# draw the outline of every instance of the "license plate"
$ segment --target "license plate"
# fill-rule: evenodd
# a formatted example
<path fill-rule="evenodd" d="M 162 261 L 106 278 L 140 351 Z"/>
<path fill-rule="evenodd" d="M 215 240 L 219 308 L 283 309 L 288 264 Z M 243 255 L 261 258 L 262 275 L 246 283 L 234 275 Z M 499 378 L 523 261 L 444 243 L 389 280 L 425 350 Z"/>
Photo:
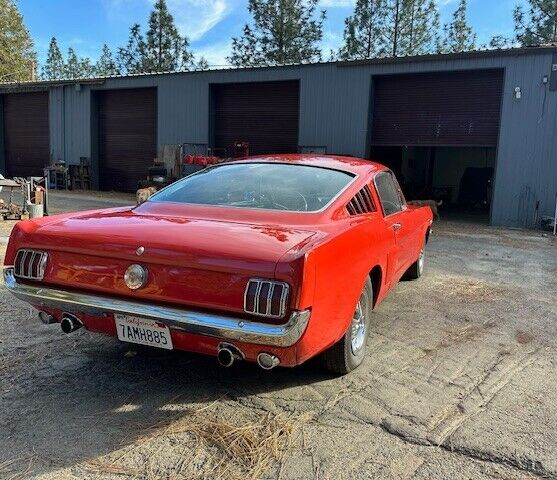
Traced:
<path fill-rule="evenodd" d="M 156 347 L 170 350 L 173 349 L 171 335 L 168 327 L 162 323 L 150 319 L 146 319 L 138 317 L 120 314 L 114 314 L 118 338 L 122 341 Z"/>

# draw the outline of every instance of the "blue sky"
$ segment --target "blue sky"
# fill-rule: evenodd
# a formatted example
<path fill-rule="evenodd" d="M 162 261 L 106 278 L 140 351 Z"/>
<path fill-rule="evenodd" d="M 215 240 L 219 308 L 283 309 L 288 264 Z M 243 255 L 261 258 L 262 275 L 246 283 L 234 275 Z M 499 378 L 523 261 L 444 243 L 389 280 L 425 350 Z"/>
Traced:
<path fill-rule="evenodd" d="M 129 28 L 133 23 L 146 24 L 154 0 L 47 0 L 19 0 L 18 4 L 35 42 L 40 62 L 44 61 L 51 36 L 55 36 L 64 50 L 71 46 L 80 55 L 88 56 L 95 60 L 99 56 L 103 43 L 107 43 L 113 50 L 126 42 Z M 230 48 L 230 38 L 240 35 L 243 24 L 248 20 L 247 0 L 168 0 L 169 7 L 181 32 L 190 38 L 192 47 L 195 52 L 206 57 L 211 65 L 223 65 Z M 517 3 L 524 4 L 527 0 L 468 0 L 468 10 L 469 21 L 477 33 L 481 44 L 496 34 L 508 35 L 512 34 L 512 10 Z M 344 19 L 352 12 L 354 0 L 320 0 L 322 8 L 328 10 L 322 49 L 327 52 L 332 48 L 337 48 L 341 43 Z M 448 22 L 459 0 L 438 0 L 443 22 Z"/>

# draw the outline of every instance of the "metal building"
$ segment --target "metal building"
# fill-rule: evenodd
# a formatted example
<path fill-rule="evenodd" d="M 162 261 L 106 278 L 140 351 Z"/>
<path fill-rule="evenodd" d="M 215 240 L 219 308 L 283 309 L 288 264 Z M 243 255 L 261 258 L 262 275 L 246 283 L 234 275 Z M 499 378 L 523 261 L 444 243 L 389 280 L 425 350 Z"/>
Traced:
<path fill-rule="evenodd" d="M 557 184 L 557 47 L 542 47 L 277 67 L 143 75 L 100 79 L 0 85 L 0 172 L 12 176 L 38 175 L 46 164 L 60 160 L 77 165 L 81 156 L 91 159 L 94 188 L 132 191 L 163 144 L 194 143 L 226 151 L 234 141 L 249 141 L 251 153 L 318 152 L 351 155 L 378 160 L 396 171 L 408 197 L 445 198 L 450 204 L 486 207 L 491 224 L 534 228 L 543 215 L 553 215 Z"/>

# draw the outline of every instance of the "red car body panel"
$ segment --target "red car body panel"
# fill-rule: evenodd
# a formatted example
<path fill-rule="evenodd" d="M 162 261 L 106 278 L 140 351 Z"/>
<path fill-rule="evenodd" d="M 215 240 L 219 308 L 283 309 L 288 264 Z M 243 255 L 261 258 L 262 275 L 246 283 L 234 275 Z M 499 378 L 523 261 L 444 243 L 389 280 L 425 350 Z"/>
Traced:
<path fill-rule="evenodd" d="M 294 212 L 150 202 L 138 206 L 60 215 L 21 222 L 14 227 L 6 253 L 5 266 L 13 266 L 18 249 L 24 248 L 48 251 L 49 259 L 41 285 L 68 291 L 88 292 L 104 296 L 218 313 L 271 324 L 282 323 L 284 319 L 256 318 L 244 312 L 244 292 L 250 278 L 276 279 L 291 286 L 287 312 L 311 309 L 311 317 L 304 333 L 294 345 L 282 347 L 238 341 L 232 342 L 253 362 L 261 350 L 276 355 L 284 367 L 298 365 L 336 343 L 345 333 L 366 280 L 374 268 L 380 274 L 374 287 L 375 304 L 379 303 L 417 258 L 425 242 L 432 220 L 430 209 L 406 206 L 398 213 L 384 218 L 373 179 L 384 167 L 376 163 L 347 157 L 303 155 L 278 155 L 245 159 L 239 162 L 277 162 L 319 166 L 353 173 L 357 177 L 327 208 L 318 212 Z M 174 348 L 215 355 L 221 338 L 171 330 Z M 139 261 L 136 250 L 140 245 L 146 247 L 140 261 L 148 267 L 149 280 L 144 288 L 132 291 L 124 283 L 124 273 L 129 265 Z M 365 184 L 370 190 L 377 211 L 350 217 L 345 206 Z M 88 330 L 116 336 L 114 316 L 82 314 L 79 318 Z M 60 320 L 63 311 L 34 304 L 36 308 L 47 312 Z"/>

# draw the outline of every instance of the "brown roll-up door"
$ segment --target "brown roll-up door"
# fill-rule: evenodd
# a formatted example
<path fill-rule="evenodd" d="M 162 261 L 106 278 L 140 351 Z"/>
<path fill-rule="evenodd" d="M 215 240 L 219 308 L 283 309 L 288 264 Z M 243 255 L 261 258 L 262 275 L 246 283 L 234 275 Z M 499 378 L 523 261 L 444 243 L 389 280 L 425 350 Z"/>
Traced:
<path fill-rule="evenodd" d="M 44 167 L 49 164 L 49 116 L 48 105 L 49 101 L 48 92 L 8 94 L 3 96 L 4 149 L 6 165 L 6 172 L 2 172 L 7 176 L 14 177 L 42 176 Z"/>
<path fill-rule="evenodd" d="M 373 145 L 484 146 L 496 146 L 498 137 L 503 83 L 503 70 L 472 70 L 468 71 L 384 76 L 374 77 L 373 113 L 371 141 Z"/>
<path fill-rule="evenodd" d="M 128 191 L 135 191 L 139 180 L 145 179 L 156 155 L 156 89 L 149 88 L 145 89 L 129 89 L 100 91 L 96 93 L 98 101 L 99 133 L 99 182 L 102 190 Z"/>
<path fill-rule="evenodd" d="M 214 146 L 219 149 L 225 149 L 228 155 L 232 155 L 232 146 L 235 141 L 249 142 L 250 154 L 289 153 L 297 153 L 298 143 L 299 105 L 299 81 L 284 81 L 282 82 L 264 82 L 215 85 L 212 88 L 214 111 Z"/>

